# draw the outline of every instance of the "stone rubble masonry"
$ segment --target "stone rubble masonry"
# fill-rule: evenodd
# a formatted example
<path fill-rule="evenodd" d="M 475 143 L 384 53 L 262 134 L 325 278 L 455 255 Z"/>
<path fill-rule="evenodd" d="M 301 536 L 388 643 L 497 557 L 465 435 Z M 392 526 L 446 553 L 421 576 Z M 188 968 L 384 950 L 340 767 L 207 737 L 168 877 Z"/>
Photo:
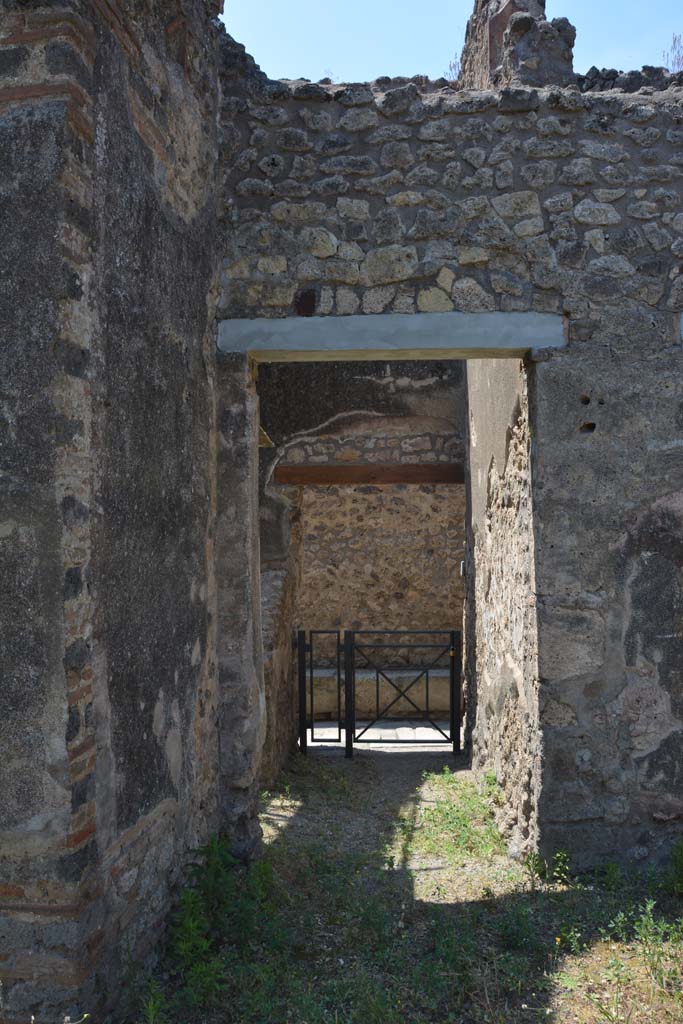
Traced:
<path fill-rule="evenodd" d="M 469 92 L 379 80 L 351 98 L 376 113 L 379 125 L 350 133 L 339 128 L 351 101 L 340 87 L 316 86 L 316 98 L 303 100 L 298 83 L 280 83 L 280 92 L 227 96 L 223 105 L 229 166 L 225 210 L 233 228 L 221 283 L 221 317 L 290 316 L 307 300 L 317 315 L 444 310 L 566 312 L 565 295 L 578 289 L 586 303 L 614 290 L 632 303 L 677 310 L 683 300 L 676 270 L 681 245 L 677 222 L 681 169 L 678 89 L 647 97 L 562 91 L 556 88 Z M 306 156 L 281 148 L 283 125 L 307 125 L 296 130 Z M 275 152 L 283 161 L 275 177 L 265 177 L 259 165 Z M 310 240 L 324 230 L 327 256 Z M 657 272 L 667 252 L 673 276 Z M 263 272 L 265 254 L 278 272 Z"/>
<path fill-rule="evenodd" d="M 470 427 L 470 515 L 466 565 L 467 593 L 467 729 L 474 739 L 473 767 L 495 772 L 506 798 L 497 811 L 499 825 L 514 855 L 521 856 L 538 845 L 538 793 L 541 783 L 542 736 L 539 712 L 538 644 L 535 602 L 533 515 L 530 448 L 530 426 L 526 373 L 523 366 L 491 359 L 471 365 L 468 375 Z"/>
<path fill-rule="evenodd" d="M 573 73 L 572 64 L 575 30 L 566 18 L 546 20 L 546 0 L 475 0 L 474 11 L 468 22 L 458 84 L 460 88 L 483 89 L 513 85 L 577 85 L 582 92 L 616 90 L 633 93 L 648 87 L 660 91 L 672 85 L 683 86 L 683 72 L 671 73 L 667 68 L 646 66 L 640 71 L 625 72 L 611 69 L 593 67 L 584 75 Z"/>
<path fill-rule="evenodd" d="M 341 436 L 324 433 L 314 438 L 304 438 L 284 448 L 281 462 L 288 465 L 375 464 L 391 464 L 416 465 L 463 462 L 463 439 L 451 433 L 440 434 L 423 430 L 418 433 L 404 433 L 404 425 L 400 422 L 390 426 L 380 420 L 372 434 L 345 433 Z"/>
<path fill-rule="evenodd" d="M 464 47 L 462 52 L 459 85 L 464 88 L 484 89 L 494 85 L 525 84 L 540 85 L 547 84 L 565 85 L 573 83 L 572 54 L 575 34 L 566 19 L 554 19 L 551 23 L 545 19 L 545 0 L 475 0 L 474 10 L 468 22 Z"/>
<path fill-rule="evenodd" d="M 4 1022 L 51 1021 L 89 1011 L 102 1020 L 120 1017 L 126 951 L 143 968 L 152 961 L 188 859 L 210 832 L 223 827 L 246 856 L 258 847 L 256 805 L 267 726 L 261 623 L 257 467 L 258 403 L 250 366 L 215 352 L 215 318 L 368 315 L 391 313 L 541 311 L 565 318 L 568 348 L 532 351 L 523 364 L 468 369 L 470 473 L 467 618 L 468 716 L 474 762 L 496 769 L 509 801 L 503 820 L 513 850 L 567 848 L 579 867 L 617 858 L 629 865 L 656 865 L 681 835 L 683 476 L 683 85 L 661 69 L 571 79 L 571 25 L 520 2 L 503 27 L 499 87 L 477 42 L 472 90 L 418 77 L 341 85 L 269 81 L 217 23 L 217 0 L 64 0 L 44 4 L 5 0 L 0 21 L 0 160 L 10 223 L 0 254 L 2 516 L 0 522 L 3 712 L 0 718 L 0 924 Z M 480 2 L 482 19 L 505 13 L 504 5 Z"/>
<path fill-rule="evenodd" d="M 303 488 L 303 556 L 302 579 L 297 609 L 299 622 L 305 629 L 456 629 L 461 627 L 463 596 L 460 563 L 464 557 L 465 497 L 463 485 L 398 485 L 378 486 L 316 486 Z"/>
<path fill-rule="evenodd" d="M 486 501 L 472 515 L 478 539 L 473 559 L 498 560 L 489 586 L 471 590 L 468 664 L 489 672 L 487 712 L 470 707 L 471 738 L 476 762 L 485 764 L 496 743 L 517 751 L 518 768 L 498 767 L 511 807 L 506 825 L 513 849 L 565 847 L 586 866 L 618 853 L 626 863 L 660 860 L 681 829 L 683 815 L 674 750 L 680 751 L 683 727 L 677 696 L 682 682 L 672 640 L 658 635 L 647 588 L 665 578 L 667 637 L 679 637 L 680 558 L 668 532 L 683 486 L 683 469 L 675 426 L 683 398 L 680 369 L 683 298 L 683 89 L 671 78 L 665 91 L 583 93 L 574 85 L 467 90 L 417 78 L 348 85 L 269 82 L 234 48 L 222 107 L 226 166 L 225 215 L 232 227 L 221 280 L 218 317 L 367 314 L 370 344 L 373 315 L 385 312 L 415 314 L 426 309 L 541 311 L 564 317 L 570 347 L 561 353 L 533 352 L 524 367 L 525 397 L 518 414 L 501 428 L 521 454 L 530 436 L 529 465 L 497 458 L 498 485 L 487 464 L 477 470 Z M 470 382 L 470 439 L 487 428 Z M 509 705 L 511 679 L 530 703 L 524 712 Z M 504 643 L 519 634 L 525 624 L 521 649 L 501 654 Z M 502 619 L 492 636 L 479 630 L 476 620 L 495 621 Z M 484 545 L 486 516 L 497 546 Z M 508 546 L 513 577 L 507 582 L 503 562 Z"/>
<path fill-rule="evenodd" d="M 15 226 L 3 239 L 0 303 L 3 337 L 0 371 L 3 383 L 0 543 L 1 610 L 5 643 L 0 778 L 0 916 L 2 1021 L 55 1020 L 87 1010 L 102 1020 L 120 998 L 127 954 L 144 966 L 153 952 L 189 852 L 217 826 L 215 608 L 213 573 L 214 487 L 212 292 L 217 105 L 215 3 L 141 4 L 65 0 L 58 4 L 4 3 L 0 24 L 0 130 L 4 180 Z"/>

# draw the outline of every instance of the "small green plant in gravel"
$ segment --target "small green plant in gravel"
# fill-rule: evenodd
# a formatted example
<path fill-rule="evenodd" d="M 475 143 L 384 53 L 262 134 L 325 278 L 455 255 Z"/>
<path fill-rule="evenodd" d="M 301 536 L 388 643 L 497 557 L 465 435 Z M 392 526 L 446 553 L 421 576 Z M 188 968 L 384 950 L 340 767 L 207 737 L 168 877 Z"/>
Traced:
<path fill-rule="evenodd" d="M 531 893 L 535 893 L 545 876 L 546 872 L 546 867 L 545 863 L 539 855 L 534 851 L 530 851 L 525 857 L 523 862 L 524 870 Z"/>
<path fill-rule="evenodd" d="M 160 984 L 157 979 L 151 979 L 148 984 L 141 1003 L 140 1018 L 140 1024 L 169 1024 L 169 1007 L 167 998 Z"/>
<path fill-rule="evenodd" d="M 200 857 L 191 872 L 191 885 L 181 893 L 170 936 L 170 962 L 180 981 L 175 993 L 175 1002 L 192 1010 L 218 1007 L 224 1000 L 229 987 L 231 974 L 239 954 L 245 954 L 255 938 L 262 919 L 268 922 L 268 901 L 273 882 L 271 865 L 256 861 L 248 870 L 233 857 L 225 840 L 215 835 L 200 852 Z M 156 1008 L 156 997 L 152 1000 L 151 1011 Z"/>
<path fill-rule="evenodd" d="M 509 950 L 526 950 L 530 952 L 539 951 L 542 947 L 538 940 L 537 929 L 529 907 L 516 902 L 501 916 L 497 929 L 500 942 L 503 948 Z"/>
<path fill-rule="evenodd" d="M 657 988 L 662 992 L 674 995 L 683 1010 L 683 918 L 671 923 L 655 916 L 655 902 L 649 899 L 642 908 L 640 915 L 634 923 L 634 934 L 645 961 L 649 975 Z"/>
<path fill-rule="evenodd" d="M 598 1013 L 599 1020 L 609 1022 L 609 1024 L 629 1024 L 633 1014 L 633 1010 L 624 1010 L 624 989 L 627 978 L 627 967 L 621 960 L 613 958 L 608 964 L 602 980 L 608 987 L 608 993 L 600 997 L 590 993 L 589 999 Z"/>
<path fill-rule="evenodd" d="M 569 854 L 563 850 L 557 850 L 553 855 L 551 862 L 548 869 L 548 874 L 551 881 L 558 885 L 569 886 L 571 883 L 571 864 Z"/>
<path fill-rule="evenodd" d="M 609 862 L 604 866 L 603 873 L 603 883 L 606 889 L 611 892 L 617 892 L 624 886 L 624 876 L 620 866 L 614 862 Z"/>
<path fill-rule="evenodd" d="M 211 933 L 210 920 L 211 908 L 207 907 L 198 891 L 189 888 L 181 894 L 180 905 L 176 915 L 171 935 L 171 956 L 179 972 L 181 981 L 178 997 L 182 1003 L 193 1009 L 217 1006 L 226 990 L 226 980 L 224 962 L 217 952 L 215 940 Z"/>

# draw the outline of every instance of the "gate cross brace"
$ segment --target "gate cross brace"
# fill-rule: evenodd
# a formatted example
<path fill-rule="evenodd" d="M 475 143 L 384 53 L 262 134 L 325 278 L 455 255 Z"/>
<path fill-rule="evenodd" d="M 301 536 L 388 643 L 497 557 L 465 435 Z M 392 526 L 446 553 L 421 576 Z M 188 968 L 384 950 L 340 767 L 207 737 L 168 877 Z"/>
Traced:
<path fill-rule="evenodd" d="M 383 708 L 379 715 L 372 721 L 356 736 L 356 740 L 360 739 L 370 728 L 384 717 L 403 696 L 419 714 L 422 711 L 408 695 L 408 691 L 431 669 L 435 667 L 437 662 L 446 654 L 450 652 L 450 642 L 436 656 L 429 665 L 424 667 L 404 690 L 381 669 L 373 663 L 366 651 L 361 646 L 356 646 L 356 650 L 366 659 L 367 665 L 362 667 L 372 667 L 397 691 L 397 695 L 387 706 Z M 448 736 L 431 718 L 427 718 L 431 725 L 448 740 Z"/>

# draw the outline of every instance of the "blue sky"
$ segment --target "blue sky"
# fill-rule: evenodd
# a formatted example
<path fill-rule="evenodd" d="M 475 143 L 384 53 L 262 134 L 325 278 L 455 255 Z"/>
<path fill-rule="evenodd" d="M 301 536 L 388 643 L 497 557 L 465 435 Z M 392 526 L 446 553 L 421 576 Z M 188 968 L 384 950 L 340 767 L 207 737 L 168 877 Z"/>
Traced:
<path fill-rule="evenodd" d="M 225 23 L 230 34 L 243 44 L 270 77 L 303 77 L 315 80 L 328 75 L 339 81 L 364 81 L 383 75 L 427 74 L 437 78 L 445 72 L 453 53 L 461 48 L 466 23 L 474 0 L 349 0 L 326 2 L 319 0 L 226 0 Z M 662 64 L 662 51 L 669 48 L 673 32 L 683 33 L 683 7 L 680 0 L 651 0 L 644 8 L 641 0 L 547 0 L 548 17 L 568 16 L 578 29 L 574 69 L 585 72 L 592 64 L 629 70 L 648 64 Z"/>

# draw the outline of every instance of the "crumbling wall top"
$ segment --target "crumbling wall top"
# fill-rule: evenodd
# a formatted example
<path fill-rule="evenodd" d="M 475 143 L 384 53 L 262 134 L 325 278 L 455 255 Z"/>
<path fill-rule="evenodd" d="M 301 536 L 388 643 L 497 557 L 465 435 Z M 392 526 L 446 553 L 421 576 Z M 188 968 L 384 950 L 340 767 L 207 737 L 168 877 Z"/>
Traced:
<path fill-rule="evenodd" d="M 473 13 L 468 23 L 462 58 L 461 83 L 465 88 L 485 89 L 494 86 L 514 84 L 567 86 L 575 82 L 573 67 L 573 48 L 576 31 L 566 18 L 547 20 L 545 16 L 545 0 L 476 0 Z"/>
<path fill-rule="evenodd" d="M 581 92 L 613 90 L 632 93 L 648 88 L 660 93 L 670 87 L 683 85 L 683 73 L 673 74 L 665 67 L 644 66 L 641 70 L 626 72 L 614 69 L 591 67 L 585 75 L 573 73 L 572 62 L 576 31 L 566 18 L 546 19 L 545 0 L 475 0 L 475 7 L 467 25 L 466 38 L 461 60 L 460 86 L 464 88 L 485 89 L 521 84 L 536 86 L 578 86 Z"/>

